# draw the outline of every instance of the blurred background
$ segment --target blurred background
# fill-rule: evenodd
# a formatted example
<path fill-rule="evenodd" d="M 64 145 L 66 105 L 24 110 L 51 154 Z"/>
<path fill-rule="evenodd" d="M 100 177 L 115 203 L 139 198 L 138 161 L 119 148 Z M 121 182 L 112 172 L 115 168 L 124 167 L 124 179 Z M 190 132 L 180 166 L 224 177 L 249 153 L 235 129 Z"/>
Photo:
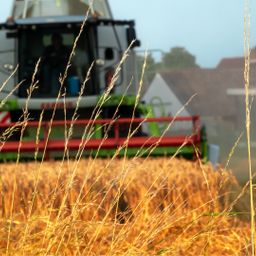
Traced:
<path fill-rule="evenodd" d="M 242 183 L 248 181 L 248 164 L 245 125 L 244 64 L 244 33 L 245 1 L 202 0 L 188 1 L 184 0 L 158 1 L 130 1 L 110 0 L 114 16 L 118 18 L 131 18 L 135 19 L 139 39 L 141 39 L 141 48 L 138 53 L 137 70 L 141 70 L 144 57 L 143 53 L 146 49 L 148 53 L 147 67 L 144 79 L 143 99 L 155 106 L 155 111 L 159 116 L 166 115 L 174 115 L 177 109 L 173 103 L 176 99 L 182 104 L 186 103 L 192 95 L 197 94 L 186 108 L 187 112 L 192 115 L 197 114 L 201 116 L 201 121 L 206 127 L 209 142 L 220 146 L 220 162 L 224 167 L 227 163 Z M 253 162 L 253 168 L 255 171 L 256 137 L 256 125 L 254 97 L 256 93 L 256 30 L 255 23 L 256 1 L 250 1 L 249 8 L 251 21 L 250 26 L 251 62 L 250 72 L 251 128 L 251 142 Z M 231 150 L 235 145 L 235 151 Z"/>

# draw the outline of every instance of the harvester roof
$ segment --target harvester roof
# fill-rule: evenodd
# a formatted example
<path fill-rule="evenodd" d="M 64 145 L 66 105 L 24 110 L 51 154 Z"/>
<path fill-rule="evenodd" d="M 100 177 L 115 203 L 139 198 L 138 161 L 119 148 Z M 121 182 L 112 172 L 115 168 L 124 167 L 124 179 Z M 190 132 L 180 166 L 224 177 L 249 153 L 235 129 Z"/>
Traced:
<path fill-rule="evenodd" d="M 15 29 L 18 27 L 28 27 L 36 25 L 37 26 L 53 25 L 70 24 L 77 24 L 80 26 L 83 21 L 84 21 L 85 17 L 86 16 L 78 15 L 68 15 L 64 16 L 57 16 L 37 17 L 25 18 L 13 20 L 10 22 L 8 21 L 5 23 L 0 24 L 0 29 L 6 28 L 11 29 Z M 134 26 L 134 21 L 132 20 L 120 20 L 104 19 L 91 17 L 89 18 L 88 18 L 86 22 L 90 24 L 99 25 L 97 24 L 106 25 L 121 25 Z"/>
<path fill-rule="evenodd" d="M 89 8 L 90 4 L 90 0 L 14 0 L 11 15 L 13 17 L 16 19 L 18 18 L 37 17 L 49 16 L 76 15 L 84 15 Z M 112 16 L 109 5 L 107 0 L 101 1 L 103 0 L 96 0 L 92 2 L 91 15 L 104 18 L 112 18 Z"/>

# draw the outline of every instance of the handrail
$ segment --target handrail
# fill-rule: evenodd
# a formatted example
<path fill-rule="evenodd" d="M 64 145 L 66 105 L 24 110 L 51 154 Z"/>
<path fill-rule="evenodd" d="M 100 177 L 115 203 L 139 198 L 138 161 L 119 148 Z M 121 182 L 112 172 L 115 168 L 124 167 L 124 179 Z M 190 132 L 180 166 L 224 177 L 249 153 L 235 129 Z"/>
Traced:
<path fill-rule="evenodd" d="M 57 151 L 65 149 L 66 146 L 71 150 L 77 150 L 82 144 L 85 149 L 96 149 L 99 147 L 108 149 L 112 148 L 113 149 L 124 145 L 128 145 L 128 147 L 149 147 L 155 144 L 161 147 L 175 147 L 184 145 L 188 145 L 194 148 L 196 146 L 200 144 L 200 121 L 199 116 L 195 116 L 191 117 L 179 117 L 141 118 L 122 118 L 114 120 L 112 119 L 86 120 L 77 120 L 73 121 L 69 120 L 65 121 L 45 121 L 41 122 L 41 126 L 43 127 L 43 138 L 38 142 L 31 140 L 22 141 L 20 145 L 20 152 L 33 152 L 36 148 L 40 151 L 47 149 L 47 151 Z M 192 121 L 192 132 L 190 136 L 185 135 L 167 136 L 141 136 L 135 135 L 128 138 L 120 136 L 119 131 L 120 125 L 127 123 L 129 124 L 145 122 L 172 122 L 175 121 Z M 50 125 L 57 126 L 72 125 L 70 124 L 79 125 L 84 125 L 111 124 L 113 128 L 114 137 L 106 138 L 92 138 L 88 139 L 78 138 L 79 139 L 71 138 L 66 144 L 65 138 L 61 139 L 57 139 L 51 138 L 47 141 L 47 137 L 49 134 Z M 16 152 L 18 147 L 18 141 L 7 141 L 2 143 L 1 148 L 1 152 Z M 40 123 L 38 121 L 30 121 L 26 123 L 26 127 L 38 127 Z M 0 128 L 9 127 L 17 124 L 12 122 L 10 125 L 0 124 Z M 22 127 L 22 122 L 19 126 Z"/>
<path fill-rule="evenodd" d="M 200 120 L 199 116 L 195 116 L 189 117 L 185 116 L 187 117 L 166 117 L 144 118 L 120 118 L 115 120 L 115 123 L 124 124 L 122 123 L 127 123 L 158 122 L 169 122 L 188 121 L 192 121 L 194 126 L 198 126 Z M 62 120 L 46 121 L 42 121 L 41 124 L 43 126 L 52 124 L 52 126 L 70 125 L 73 124 L 77 125 L 96 124 L 109 124 L 113 123 L 113 119 L 94 119 L 96 120 L 88 119 L 85 119 L 81 120 L 65 120 L 67 121 Z M 28 121 L 25 126 L 36 127 L 39 125 L 39 121 Z M 0 128 L 3 128 L 12 126 L 16 125 L 17 127 L 17 122 L 12 122 L 9 124 L 0 124 Z M 18 126 L 22 126 L 23 124 L 22 123 Z"/>

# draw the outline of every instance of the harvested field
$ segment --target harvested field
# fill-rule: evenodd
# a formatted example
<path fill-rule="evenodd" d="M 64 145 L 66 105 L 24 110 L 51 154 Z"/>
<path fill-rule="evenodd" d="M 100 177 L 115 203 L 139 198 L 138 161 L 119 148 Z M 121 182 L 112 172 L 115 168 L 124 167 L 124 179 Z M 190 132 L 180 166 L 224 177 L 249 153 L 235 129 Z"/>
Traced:
<path fill-rule="evenodd" d="M 130 159 L 98 160 L 88 159 L 77 162 L 71 161 L 63 163 L 57 162 L 6 164 L 0 165 L 1 182 L 0 187 L 1 194 L 0 209 L 0 255 L 120 255 L 247 255 L 250 235 L 250 225 L 239 217 L 234 201 L 238 196 L 240 188 L 235 179 L 230 172 L 219 170 L 214 171 L 210 165 L 202 165 L 196 162 L 167 158 L 156 159 Z"/>

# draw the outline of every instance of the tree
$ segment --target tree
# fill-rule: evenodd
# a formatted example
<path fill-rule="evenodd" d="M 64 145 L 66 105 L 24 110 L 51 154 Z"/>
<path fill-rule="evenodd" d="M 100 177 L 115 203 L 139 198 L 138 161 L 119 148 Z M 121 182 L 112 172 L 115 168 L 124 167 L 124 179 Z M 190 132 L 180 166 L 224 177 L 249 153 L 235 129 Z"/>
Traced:
<path fill-rule="evenodd" d="M 153 79 L 156 72 L 156 68 L 154 59 L 150 53 L 147 57 L 146 62 L 146 66 L 144 72 L 144 76 L 142 77 L 142 73 L 143 67 L 145 60 L 145 56 L 139 55 L 136 56 L 137 69 L 138 73 L 138 81 L 139 79 L 140 81 L 141 77 L 146 84 L 149 84 L 152 80 Z"/>
<path fill-rule="evenodd" d="M 181 47 L 174 47 L 167 53 L 163 55 L 162 63 L 164 68 L 182 69 L 185 68 L 198 67 L 197 63 L 196 65 L 196 60 L 195 56 L 188 52 L 185 48 Z"/>

